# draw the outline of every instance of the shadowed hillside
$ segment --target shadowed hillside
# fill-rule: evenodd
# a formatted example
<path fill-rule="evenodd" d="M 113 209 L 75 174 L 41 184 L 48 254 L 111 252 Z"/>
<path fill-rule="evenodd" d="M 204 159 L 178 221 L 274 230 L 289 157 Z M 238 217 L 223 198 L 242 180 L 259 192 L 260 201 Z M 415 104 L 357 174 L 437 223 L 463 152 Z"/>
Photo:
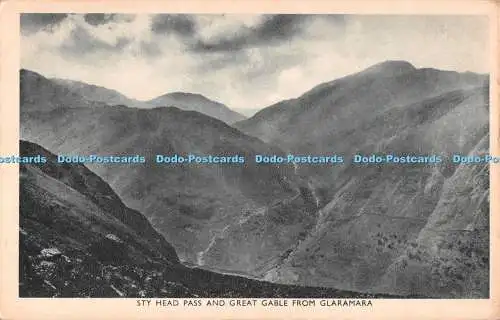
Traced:
<path fill-rule="evenodd" d="M 199 94 L 186 93 L 182 92 L 173 92 L 158 97 L 151 100 L 147 101 L 148 104 L 157 107 L 167 106 L 166 107 L 172 106 L 177 107 L 183 110 L 196 111 L 210 116 L 229 124 L 245 119 L 246 117 L 234 111 L 222 104 L 211 100 Z"/>
<path fill-rule="evenodd" d="M 320 283 L 358 290 L 379 288 L 398 293 L 419 293 L 443 297 L 488 297 L 488 257 L 489 171 L 487 165 L 456 165 L 446 158 L 441 164 L 419 164 L 366 165 L 349 162 L 334 168 L 315 168 L 303 166 L 297 170 L 315 181 L 317 193 L 323 195 L 315 229 L 289 249 L 285 257 L 269 264 L 260 271 L 273 281 L 311 285 Z M 332 152 L 349 155 L 359 154 L 440 155 L 444 158 L 452 154 L 475 155 L 488 152 L 488 84 L 486 76 L 417 68 L 403 62 L 385 62 L 359 73 L 321 85 L 293 100 L 285 101 L 263 110 L 250 119 L 236 124 L 242 131 L 299 153 Z M 245 233 L 254 234 L 256 230 L 248 229 Z M 436 218 L 440 221 L 437 229 Z"/>

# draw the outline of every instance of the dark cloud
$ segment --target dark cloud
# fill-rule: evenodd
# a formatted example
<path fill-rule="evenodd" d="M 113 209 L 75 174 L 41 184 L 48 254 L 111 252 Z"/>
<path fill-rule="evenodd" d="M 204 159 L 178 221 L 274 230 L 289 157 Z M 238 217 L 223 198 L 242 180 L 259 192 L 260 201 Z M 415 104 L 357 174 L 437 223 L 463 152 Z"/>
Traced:
<path fill-rule="evenodd" d="M 48 31 L 52 31 L 54 27 L 57 27 L 62 21 L 68 17 L 68 14 L 62 13 L 21 13 L 20 18 L 21 33 L 28 34 L 35 33 L 42 30 Z"/>
<path fill-rule="evenodd" d="M 239 35 L 234 37 L 226 39 L 222 38 L 223 39 L 217 39 L 210 41 L 197 40 L 193 46 L 191 46 L 191 50 L 197 52 L 226 52 L 237 51 L 251 45 L 247 36 Z"/>
<path fill-rule="evenodd" d="M 301 32 L 302 28 L 304 22 L 311 17 L 310 15 L 288 14 L 281 15 L 274 15 L 266 17 L 263 23 L 252 30 L 251 36 L 257 41 L 268 42 L 284 40 L 288 39 Z"/>
<path fill-rule="evenodd" d="M 158 34 L 167 34 L 172 33 L 184 37 L 192 37 L 196 34 L 197 30 L 197 25 L 195 20 L 192 15 L 180 14 L 158 14 L 153 16 L 151 26 L 151 32 Z"/>
<path fill-rule="evenodd" d="M 288 41 L 301 34 L 305 26 L 315 18 L 328 20 L 327 21 L 340 24 L 345 23 L 346 15 L 319 15 L 297 14 L 280 14 L 276 15 L 266 15 L 262 23 L 254 27 L 246 27 L 235 31 L 235 35 L 230 37 L 220 38 L 209 41 L 198 40 L 191 46 L 191 50 L 197 52 L 221 52 L 236 51 L 250 47 L 257 47 L 261 46 L 279 44 L 285 41 Z"/>
<path fill-rule="evenodd" d="M 118 14 L 98 13 L 90 13 L 84 15 L 84 20 L 89 24 L 95 26 L 105 24 L 112 22 L 131 22 L 135 19 L 135 15 L 125 14 Z"/>
<path fill-rule="evenodd" d="M 81 57 L 89 54 L 101 52 L 106 52 L 110 53 L 123 51 L 127 45 L 131 43 L 132 39 L 125 37 L 119 37 L 114 45 L 98 39 L 87 30 L 79 26 L 77 26 L 71 31 L 70 36 L 60 47 L 61 53 L 75 57 Z"/>
<path fill-rule="evenodd" d="M 236 51 L 249 47 L 275 44 L 292 38 L 301 32 L 306 21 L 312 17 L 311 15 L 291 14 L 282 14 L 278 15 L 266 15 L 262 23 L 254 27 L 246 27 L 236 31 L 236 33 L 233 37 L 215 39 L 211 41 L 203 41 L 199 40 L 190 48 L 194 51 L 201 52 L 213 52 Z"/>
<path fill-rule="evenodd" d="M 88 24 L 92 25 L 97 26 L 97 25 L 106 24 L 113 20 L 113 14 L 95 13 L 91 13 L 93 14 L 86 14 L 84 15 L 84 19 Z"/>

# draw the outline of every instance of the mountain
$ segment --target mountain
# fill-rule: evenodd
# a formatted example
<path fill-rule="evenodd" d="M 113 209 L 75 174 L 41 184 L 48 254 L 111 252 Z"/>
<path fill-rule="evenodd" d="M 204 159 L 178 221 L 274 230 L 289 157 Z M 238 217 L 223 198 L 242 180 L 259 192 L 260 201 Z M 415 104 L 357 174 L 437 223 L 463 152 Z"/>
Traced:
<path fill-rule="evenodd" d="M 25 110 L 48 111 L 60 108 L 75 107 L 81 107 L 85 108 L 94 107 L 101 107 L 106 105 L 100 102 L 92 101 L 83 98 L 83 96 L 63 85 L 57 83 L 46 78 L 35 72 L 23 69 L 20 69 L 20 103 Z"/>
<path fill-rule="evenodd" d="M 81 164 L 57 164 L 56 156 L 36 144 L 25 141 L 20 141 L 20 155 L 24 157 L 44 156 L 47 162 L 20 164 L 20 227 L 19 231 L 20 257 L 19 291 L 21 297 L 217 297 L 353 297 L 361 298 L 380 297 L 392 298 L 386 295 L 363 294 L 326 288 L 314 288 L 280 285 L 233 276 L 218 274 L 200 269 L 186 267 L 180 264 L 174 249 L 152 227 L 140 213 L 125 206 L 107 183 Z"/>
<path fill-rule="evenodd" d="M 45 108 L 42 100 L 39 107 L 21 104 L 21 137 L 39 144 L 58 154 L 143 155 L 150 161 L 142 165 L 92 164 L 87 165 L 110 184 L 127 206 L 144 213 L 151 223 L 176 250 L 181 261 L 213 270 L 247 274 L 279 283 L 309 286 L 325 286 L 360 292 L 380 292 L 438 297 L 487 297 L 489 293 L 488 280 L 488 200 L 487 167 L 453 164 L 445 157 L 453 153 L 466 155 L 484 152 L 489 130 L 488 79 L 485 75 L 416 68 L 407 62 L 388 61 L 349 76 L 322 84 L 294 99 L 284 101 L 264 109 L 251 118 L 229 126 L 223 122 L 195 111 L 186 111 L 171 106 L 147 110 L 115 106 L 103 108 L 85 108 L 81 95 L 65 108 Z M 255 154 L 283 154 L 287 153 L 302 155 L 333 154 L 344 156 L 344 163 L 331 165 L 283 164 L 256 165 L 253 161 Z M 247 160 L 243 165 L 185 164 L 168 165 L 152 163 L 155 155 L 191 154 L 198 155 L 243 155 Z M 445 161 L 437 164 L 405 164 L 367 165 L 352 163 L 350 156 L 356 154 L 441 155 Z M 23 91 L 21 95 L 30 96 L 30 91 Z"/>
<path fill-rule="evenodd" d="M 313 180 L 316 193 L 322 195 L 320 208 L 314 229 L 289 249 L 287 255 L 270 263 L 262 272 L 267 279 L 283 283 L 318 284 L 367 291 L 379 289 L 394 293 L 417 293 L 438 297 L 487 297 L 489 293 L 488 260 L 489 169 L 487 165 L 460 165 L 451 163 L 450 154 L 475 155 L 488 151 L 489 113 L 487 76 L 417 68 L 405 62 L 389 61 L 352 75 L 320 85 L 296 99 L 280 102 L 235 125 L 239 129 L 292 152 L 304 154 L 339 154 L 349 156 L 345 164 L 329 168 L 302 165 L 297 171 Z M 411 164 L 373 165 L 352 163 L 350 156 L 354 154 L 441 155 L 445 161 L 436 165 Z M 227 234 L 226 243 L 236 243 L 241 233 Z M 247 228 L 246 233 L 255 235 L 261 228 Z M 244 243 L 232 250 L 244 250 Z"/>
<path fill-rule="evenodd" d="M 22 69 L 20 73 L 22 87 L 21 92 L 29 92 L 29 95 L 21 96 L 21 103 L 27 106 L 36 102 L 49 108 L 68 107 L 98 107 L 120 105 L 134 108 L 149 109 L 157 107 L 176 107 L 183 110 L 188 110 L 197 111 L 220 120 L 229 124 L 245 119 L 246 117 L 234 111 L 222 104 L 211 100 L 199 94 L 176 92 L 166 94 L 148 101 L 141 101 L 129 98 L 115 90 L 82 82 L 67 79 L 51 78 L 47 78 L 33 71 Z"/>
<path fill-rule="evenodd" d="M 21 104 L 21 138 L 39 144 L 55 153 L 66 155 L 142 155 L 149 161 L 141 164 L 107 164 L 89 163 L 88 167 L 97 173 L 112 187 L 128 206 L 145 214 L 155 228 L 176 248 L 181 260 L 197 264 L 205 264 L 205 253 L 231 225 L 237 226 L 252 218 L 266 221 L 271 230 L 282 230 L 280 235 L 273 231 L 266 244 L 266 250 L 261 250 L 262 242 L 256 242 L 254 250 L 260 251 L 258 261 L 265 262 L 295 242 L 296 234 L 303 234 L 314 225 L 316 205 L 312 199 L 307 180 L 295 175 L 293 165 L 257 165 L 252 161 L 256 154 L 282 154 L 279 148 L 270 146 L 255 138 L 247 136 L 223 122 L 194 111 L 184 111 L 174 107 L 160 107 L 152 109 L 139 109 L 120 106 L 110 106 L 103 108 L 64 108 L 46 111 L 27 109 Z M 155 164 L 155 155 L 175 155 L 181 155 L 246 157 L 245 164 Z M 228 270 L 251 271 L 251 267 L 260 263 L 249 264 L 239 257 L 242 252 L 228 253 L 227 258 L 221 259 L 221 263 L 210 266 Z M 281 216 L 285 209 L 288 213 L 286 217 Z M 77 106 L 82 102 L 74 101 Z"/>
<path fill-rule="evenodd" d="M 364 173 L 343 177 L 344 185 L 320 211 L 318 220 L 313 232 L 296 246 L 278 266 L 273 266 L 266 275 L 266 279 L 282 283 L 317 284 L 368 291 L 379 290 L 396 294 L 412 294 L 417 292 L 425 296 L 455 298 L 463 297 L 482 298 L 489 296 L 489 172 L 487 164 L 475 165 L 466 164 L 453 167 L 420 168 L 416 166 L 401 168 L 395 166 L 385 169 L 374 169 Z M 488 136 L 486 133 L 467 155 L 476 156 L 486 151 L 488 146 Z"/>
<path fill-rule="evenodd" d="M 86 100 L 101 103 L 108 105 L 125 105 L 129 107 L 140 108 L 150 108 L 152 106 L 142 101 L 129 98 L 115 90 L 109 89 L 99 86 L 89 84 L 83 82 L 65 79 L 51 78 L 50 80 L 59 85 L 63 86 L 80 95 Z"/>
<path fill-rule="evenodd" d="M 202 95 L 182 92 L 173 92 L 158 97 L 146 102 L 149 104 L 156 107 L 161 107 L 163 106 L 168 107 L 173 106 L 183 110 L 196 111 L 210 116 L 220 120 L 229 124 L 245 119 L 245 117 L 222 104 L 211 100 Z"/>
<path fill-rule="evenodd" d="M 462 73 L 425 68 L 419 69 L 404 61 L 387 61 L 371 67 L 361 72 L 319 85 L 297 98 L 283 101 L 262 110 L 249 119 L 236 123 L 235 127 L 248 134 L 258 137 L 267 142 L 283 144 L 290 150 L 323 150 L 335 146 L 335 150 L 339 150 L 338 141 L 338 135 L 353 132 L 363 124 L 365 118 L 381 114 L 391 109 L 401 108 L 455 90 L 464 90 L 478 87 L 482 87 L 488 83 L 488 76 L 469 73 Z"/>

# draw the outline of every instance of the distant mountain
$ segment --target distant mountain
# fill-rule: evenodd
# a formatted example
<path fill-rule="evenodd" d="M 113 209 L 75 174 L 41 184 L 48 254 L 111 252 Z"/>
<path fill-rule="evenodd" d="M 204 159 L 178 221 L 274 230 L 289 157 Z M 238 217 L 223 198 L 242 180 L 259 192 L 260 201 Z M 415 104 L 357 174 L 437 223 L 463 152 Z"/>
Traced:
<path fill-rule="evenodd" d="M 59 84 L 44 77 L 37 73 L 23 69 L 20 72 L 20 104 L 23 106 L 24 110 L 41 111 L 48 111 L 60 108 L 75 107 L 101 107 L 105 105 L 105 103 L 88 100 L 78 93 L 64 85 Z"/>
<path fill-rule="evenodd" d="M 247 117 L 251 117 L 261 110 L 262 110 L 262 108 L 254 109 L 250 109 L 243 108 L 239 109 L 233 109 L 237 112 Z"/>
<path fill-rule="evenodd" d="M 180 264 L 174 249 L 157 233 L 140 213 L 126 207 L 107 184 L 83 165 L 56 164 L 56 156 L 37 145 L 26 141 L 20 141 L 21 156 L 44 156 L 48 161 L 44 163 L 20 164 L 20 174 L 19 293 L 21 297 L 185 297 L 335 297 L 352 297 L 363 298 L 392 296 L 367 294 L 331 289 L 280 285 L 186 267 Z"/>
<path fill-rule="evenodd" d="M 220 120 L 229 124 L 245 119 L 245 117 L 222 104 L 211 100 L 202 95 L 182 92 L 172 92 L 147 101 L 148 104 L 158 107 L 169 107 L 173 106 L 183 110 L 196 111 L 210 116 Z"/>
<path fill-rule="evenodd" d="M 28 105 L 35 102 L 40 106 L 50 109 L 62 107 L 98 107 L 120 105 L 134 108 L 149 109 L 157 107 L 176 107 L 183 110 L 197 111 L 220 120 L 229 124 L 245 119 L 246 117 L 234 111 L 222 104 L 211 100 L 199 94 L 176 92 L 166 94 L 148 101 L 141 101 L 129 98 L 117 91 L 100 86 L 89 84 L 84 82 L 65 79 L 53 78 L 47 78 L 35 72 L 24 69 L 20 71 L 21 77 L 22 92 L 21 101 L 23 105 Z"/>
<path fill-rule="evenodd" d="M 145 102 L 129 98 L 115 90 L 109 89 L 99 86 L 88 84 L 83 82 L 64 79 L 52 78 L 50 79 L 55 83 L 66 87 L 70 90 L 77 93 L 87 100 L 102 103 L 108 105 L 125 105 L 129 107 L 140 108 L 151 108 L 151 106 Z"/>

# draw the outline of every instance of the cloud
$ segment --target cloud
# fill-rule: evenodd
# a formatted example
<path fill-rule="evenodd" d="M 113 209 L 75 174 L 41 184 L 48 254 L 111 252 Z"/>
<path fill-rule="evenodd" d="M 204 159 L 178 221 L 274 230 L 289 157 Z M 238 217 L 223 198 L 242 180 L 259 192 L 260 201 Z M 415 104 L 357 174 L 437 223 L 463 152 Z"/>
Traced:
<path fill-rule="evenodd" d="M 21 13 L 20 18 L 21 33 L 26 34 L 30 34 L 35 33 L 42 30 L 48 31 L 52 31 L 53 28 L 56 27 L 64 20 L 68 17 L 68 14 L 62 13 Z"/>
<path fill-rule="evenodd" d="M 161 55 L 163 51 L 162 50 L 159 45 L 155 42 L 149 41 L 140 41 L 139 48 L 139 52 L 144 55 L 148 57 L 157 57 Z"/>
<path fill-rule="evenodd" d="M 158 14 L 153 16 L 151 26 L 151 31 L 156 34 L 166 34 L 173 33 L 180 36 L 187 37 L 191 37 L 195 35 L 197 27 L 194 19 L 192 15 L 178 14 Z"/>
<path fill-rule="evenodd" d="M 345 15 L 319 15 L 297 14 L 278 14 L 276 15 L 264 15 L 258 24 L 252 25 L 244 25 L 234 31 L 229 36 L 223 35 L 220 37 L 215 37 L 207 40 L 199 39 L 191 46 L 191 50 L 198 52 L 213 52 L 236 51 L 248 48 L 280 44 L 287 41 L 291 41 L 296 37 L 301 35 L 308 25 L 318 19 L 325 19 L 332 23 L 338 24 L 344 22 Z"/>
<path fill-rule="evenodd" d="M 59 48 L 60 52 L 64 55 L 77 56 L 81 56 L 103 52 L 119 52 L 123 51 L 125 47 L 131 43 L 132 39 L 124 36 L 116 37 L 112 43 L 107 42 L 100 39 L 95 36 L 88 30 L 80 26 L 76 26 L 70 33 L 69 37 L 63 42 Z"/>
<path fill-rule="evenodd" d="M 89 24 L 95 26 L 106 24 L 113 22 L 130 22 L 134 20 L 135 19 L 134 15 L 128 14 L 115 14 L 95 13 L 84 14 L 84 20 Z"/>
<path fill-rule="evenodd" d="M 295 14 L 297 15 L 288 14 L 290 15 L 274 15 L 266 16 L 260 24 L 253 26 L 243 26 L 236 30 L 234 34 L 228 37 L 222 37 L 211 40 L 198 40 L 190 49 L 196 52 L 213 52 L 236 51 L 249 47 L 275 44 L 291 38 L 302 31 L 303 23 L 311 16 Z"/>
<path fill-rule="evenodd" d="M 304 21 L 311 17 L 310 15 L 283 14 L 279 15 L 273 15 L 265 19 L 263 23 L 256 28 L 251 29 L 251 37 L 255 38 L 256 41 L 271 41 L 284 40 L 288 39 L 301 31 Z"/>

